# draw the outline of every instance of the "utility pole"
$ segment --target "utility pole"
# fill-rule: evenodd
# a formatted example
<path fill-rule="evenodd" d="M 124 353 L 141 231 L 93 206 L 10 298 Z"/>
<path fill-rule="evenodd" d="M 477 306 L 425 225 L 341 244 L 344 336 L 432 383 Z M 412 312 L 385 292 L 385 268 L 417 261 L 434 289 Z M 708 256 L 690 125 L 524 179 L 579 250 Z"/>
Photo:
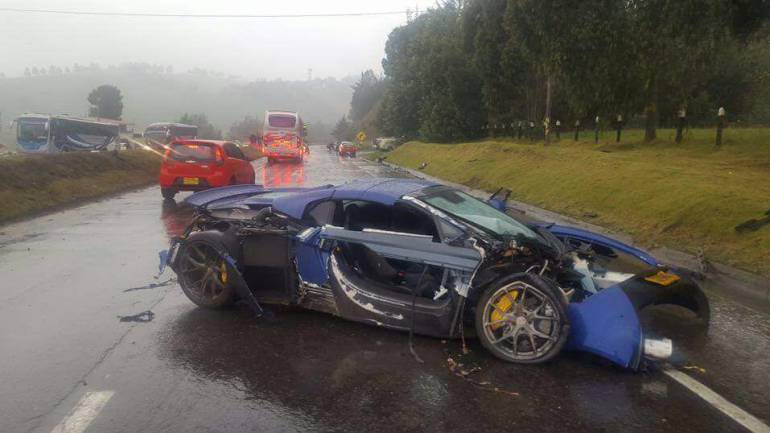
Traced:
<path fill-rule="evenodd" d="M 310 81 L 312 81 L 312 68 L 308 68 L 307 72 L 308 76 L 307 80 Z"/>

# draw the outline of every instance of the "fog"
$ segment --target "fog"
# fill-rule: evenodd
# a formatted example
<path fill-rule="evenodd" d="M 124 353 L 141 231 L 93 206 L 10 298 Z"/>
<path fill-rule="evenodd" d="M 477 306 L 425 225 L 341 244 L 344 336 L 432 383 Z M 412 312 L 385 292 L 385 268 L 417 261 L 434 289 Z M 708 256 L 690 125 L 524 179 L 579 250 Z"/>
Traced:
<path fill-rule="evenodd" d="M 83 65 L 94 63 L 104 65 L 138 62 L 172 66 L 175 72 L 197 68 L 217 71 L 251 80 L 256 78 L 295 80 L 306 79 L 311 69 L 313 77 L 340 77 L 357 74 L 366 69 L 380 71 L 385 41 L 392 28 L 406 23 L 406 10 L 431 6 L 433 1 L 417 0 L 346 0 L 322 1 L 306 0 L 266 1 L 244 0 L 199 1 L 179 0 L 134 0 L 130 2 L 115 2 L 100 0 L 2 0 L 0 8 L 45 9 L 54 10 L 172 14 L 232 14 L 239 15 L 314 14 L 404 11 L 393 15 L 344 17 L 269 18 L 185 18 L 73 15 L 0 11 L 0 72 L 8 77 L 22 75 L 26 67 L 70 66 L 76 63 Z"/>

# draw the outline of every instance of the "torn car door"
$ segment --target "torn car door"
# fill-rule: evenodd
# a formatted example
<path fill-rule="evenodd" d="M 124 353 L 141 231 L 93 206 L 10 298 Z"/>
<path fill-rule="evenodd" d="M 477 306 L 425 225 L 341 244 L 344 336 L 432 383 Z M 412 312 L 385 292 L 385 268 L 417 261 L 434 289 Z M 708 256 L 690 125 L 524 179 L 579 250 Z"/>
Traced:
<path fill-rule="evenodd" d="M 436 242 L 429 236 L 374 230 L 354 231 L 332 226 L 324 226 L 313 237 L 317 237 L 318 254 L 309 253 L 297 256 L 299 273 L 316 279 L 312 286 L 305 281 L 306 286 L 316 290 L 326 287 L 333 294 L 338 315 L 353 320 L 404 330 L 412 327 L 416 333 L 435 336 L 449 336 L 458 300 L 466 288 L 471 276 L 481 261 L 481 256 L 476 249 L 453 246 Z M 408 262 L 424 268 L 430 266 L 437 268 L 444 273 L 435 297 L 427 297 L 393 291 L 394 286 L 414 291 L 418 288 L 389 285 L 364 277 L 346 257 L 341 246 L 349 244 L 362 245 L 383 258 Z M 304 260 L 325 264 L 326 275 L 313 271 L 318 266 L 305 266 Z M 317 285 L 319 276 L 328 278 L 323 284 Z"/>

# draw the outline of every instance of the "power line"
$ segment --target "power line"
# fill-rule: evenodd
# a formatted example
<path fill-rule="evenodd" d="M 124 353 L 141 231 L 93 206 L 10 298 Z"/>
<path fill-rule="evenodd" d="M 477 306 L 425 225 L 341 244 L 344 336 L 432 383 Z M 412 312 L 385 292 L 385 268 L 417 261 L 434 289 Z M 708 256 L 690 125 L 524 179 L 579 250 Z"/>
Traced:
<path fill-rule="evenodd" d="M 149 17 L 170 18 L 188 18 L 195 19 L 202 18 L 225 19 L 238 19 L 242 18 L 251 19 L 297 18 L 341 17 L 385 16 L 386 15 L 402 15 L 404 11 L 357 12 L 343 13 L 319 13 L 297 14 L 197 14 L 163 13 L 125 12 L 88 11 L 37 9 L 5 8 L 1 7 L 0 12 L 25 13 L 51 14 L 68 15 L 95 16 Z"/>

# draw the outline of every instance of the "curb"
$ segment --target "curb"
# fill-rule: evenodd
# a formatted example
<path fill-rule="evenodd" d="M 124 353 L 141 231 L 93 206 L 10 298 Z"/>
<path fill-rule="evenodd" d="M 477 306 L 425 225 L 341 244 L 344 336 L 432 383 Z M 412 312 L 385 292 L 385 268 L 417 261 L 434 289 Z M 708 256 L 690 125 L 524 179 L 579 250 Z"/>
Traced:
<path fill-rule="evenodd" d="M 688 253 L 664 247 L 647 250 L 652 255 L 668 265 L 683 269 L 693 274 L 703 277 L 699 284 L 707 291 L 719 294 L 750 306 L 759 306 L 764 309 L 770 309 L 770 279 L 739 269 L 723 264 L 710 262 L 706 271 L 701 271 L 701 260 L 697 257 Z M 512 207 L 541 220 L 572 226 L 588 230 L 611 237 L 631 245 L 635 245 L 632 237 L 624 233 L 611 231 L 603 227 L 550 211 L 522 202 L 509 199 L 508 204 Z M 437 182 L 451 186 L 482 199 L 488 198 L 489 193 L 425 174 L 417 170 L 406 168 L 383 160 L 382 164 L 394 170 L 405 172 L 415 177 Z"/>

